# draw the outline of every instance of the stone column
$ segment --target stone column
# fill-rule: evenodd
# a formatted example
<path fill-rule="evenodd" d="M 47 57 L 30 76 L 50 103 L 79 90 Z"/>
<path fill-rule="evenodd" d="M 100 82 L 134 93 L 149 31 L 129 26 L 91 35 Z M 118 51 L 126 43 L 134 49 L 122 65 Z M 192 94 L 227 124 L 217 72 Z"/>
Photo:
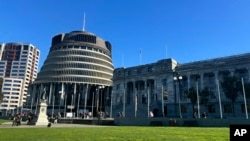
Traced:
<path fill-rule="evenodd" d="M 65 94 L 64 87 L 64 83 L 62 83 L 61 88 L 61 94 L 60 98 L 61 96 L 60 101 L 60 106 L 62 103 L 65 99 Z"/>
<path fill-rule="evenodd" d="M 200 79 L 201 77 L 200 82 L 201 82 L 200 86 L 200 90 L 203 90 L 204 86 L 204 73 L 200 73 Z"/>
<path fill-rule="evenodd" d="M 49 106 L 53 101 L 54 91 L 52 96 L 53 85 L 54 84 L 50 83 L 49 91 L 48 102 Z"/>
<path fill-rule="evenodd" d="M 190 88 L 190 74 L 188 72 L 187 77 L 188 89 Z"/>
<path fill-rule="evenodd" d="M 36 89 L 36 85 L 33 85 L 32 95 L 31 93 L 30 97 L 31 96 L 32 99 L 33 97 L 33 102 L 35 102 L 36 99 L 35 100 L 34 98 L 36 98 L 36 94 L 37 94 Z"/>
<path fill-rule="evenodd" d="M 135 99 L 136 100 L 135 98 L 136 96 L 136 90 L 137 92 L 136 87 L 136 81 L 133 81 L 133 103 L 135 103 Z"/>
<path fill-rule="evenodd" d="M 74 88 L 73 97 L 73 101 L 72 105 L 75 105 L 76 97 L 77 97 L 76 92 L 76 83 L 74 83 Z"/>
<path fill-rule="evenodd" d="M 39 89 L 40 87 L 39 92 L 39 99 L 41 99 L 41 95 L 43 91 L 44 87 L 43 84 L 40 84 L 40 85 Z"/>

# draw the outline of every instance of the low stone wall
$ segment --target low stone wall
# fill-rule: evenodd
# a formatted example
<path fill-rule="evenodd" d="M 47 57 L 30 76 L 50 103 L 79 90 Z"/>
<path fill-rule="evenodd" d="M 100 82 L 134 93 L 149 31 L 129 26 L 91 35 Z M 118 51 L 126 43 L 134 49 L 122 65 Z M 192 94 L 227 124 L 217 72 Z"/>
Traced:
<path fill-rule="evenodd" d="M 96 125 L 114 125 L 114 119 L 110 118 L 104 119 L 85 119 L 69 118 L 62 118 L 58 120 L 58 123 L 62 123 L 75 124 L 81 124 Z"/>
<path fill-rule="evenodd" d="M 201 119 L 187 118 L 182 118 L 184 119 L 176 118 L 138 118 L 127 117 L 123 118 L 115 118 L 114 123 L 115 125 L 122 126 L 190 126 L 209 127 L 229 127 L 231 123 L 232 124 L 250 124 L 250 119 L 237 118 L 225 119 L 205 119 L 199 118 Z"/>

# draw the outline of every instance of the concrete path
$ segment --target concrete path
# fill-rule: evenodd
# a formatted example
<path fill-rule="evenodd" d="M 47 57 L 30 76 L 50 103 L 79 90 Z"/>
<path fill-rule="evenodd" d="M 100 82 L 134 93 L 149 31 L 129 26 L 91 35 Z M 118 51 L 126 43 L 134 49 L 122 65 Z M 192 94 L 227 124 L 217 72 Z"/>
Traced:
<path fill-rule="evenodd" d="M 56 124 L 51 124 L 53 125 L 49 128 L 79 128 L 94 127 L 107 127 L 109 126 L 95 125 L 77 124 L 63 124 L 60 123 Z M 5 122 L 6 123 L 2 123 L 0 126 L 0 128 L 48 128 L 47 125 L 37 125 L 39 126 L 33 125 L 27 125 L 27 123 L 26 122 L 22 122 L 21 125 L 17 126 L 12 126 L 12 122 Z"/>

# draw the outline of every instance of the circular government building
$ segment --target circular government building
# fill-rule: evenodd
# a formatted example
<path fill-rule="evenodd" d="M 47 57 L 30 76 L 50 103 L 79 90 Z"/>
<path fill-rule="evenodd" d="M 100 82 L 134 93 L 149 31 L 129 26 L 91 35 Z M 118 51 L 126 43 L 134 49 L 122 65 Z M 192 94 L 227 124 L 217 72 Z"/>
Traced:
<path fill-rule="evenodd" d="M 28 105 L 30 104 L 33 112 L 37 113 L 37 104 L 43 95 L 46 97 L 48 106 L 48 114 L 57 114 L 60 112 L 62 116 L 81 116 L 86 112 L 90 114 L 90 116 L 95 116 L 99 113 L 105 111 L 105 106 L 110 106 L 111 98 L 112 80 L 114 67 L 112 61 L 112 57 L 111 52 L 112 48 L 110 42 L 104 40 L 91 33 L 84 31 L 73 31 L 69 33 L 60 34 L 53 37 L 49 53 L 36 79 L 29 88 L 30 97 Z"/>

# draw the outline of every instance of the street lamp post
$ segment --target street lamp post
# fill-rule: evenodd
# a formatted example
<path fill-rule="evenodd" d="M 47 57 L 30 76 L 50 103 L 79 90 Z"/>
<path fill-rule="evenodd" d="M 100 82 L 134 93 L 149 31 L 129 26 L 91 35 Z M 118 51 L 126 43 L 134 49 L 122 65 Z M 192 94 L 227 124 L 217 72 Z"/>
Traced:
<path fill-rule="evenodd" d="M 182 80 L 182 76 L 180 74 L 176 73 L 175 74 L 174 78 L 173 78 L 175 82 L 174 81 L 175 85 L 174 83 L 175 87 L 175 109 L 176 111 L 175 112 L 177 117 L 177 111 L 176 113 L 177 109 L 177 102 L 176 104 L 177 98 L 176 83 L 177 80 L 178 82 L 179 91 L 178 98 L 178 103 L 179 113 L 179 117 L 182 118 L 181 106 L 180 99 L 180 92 L 181 94 L 180 89 L 180 81 Z"/>

